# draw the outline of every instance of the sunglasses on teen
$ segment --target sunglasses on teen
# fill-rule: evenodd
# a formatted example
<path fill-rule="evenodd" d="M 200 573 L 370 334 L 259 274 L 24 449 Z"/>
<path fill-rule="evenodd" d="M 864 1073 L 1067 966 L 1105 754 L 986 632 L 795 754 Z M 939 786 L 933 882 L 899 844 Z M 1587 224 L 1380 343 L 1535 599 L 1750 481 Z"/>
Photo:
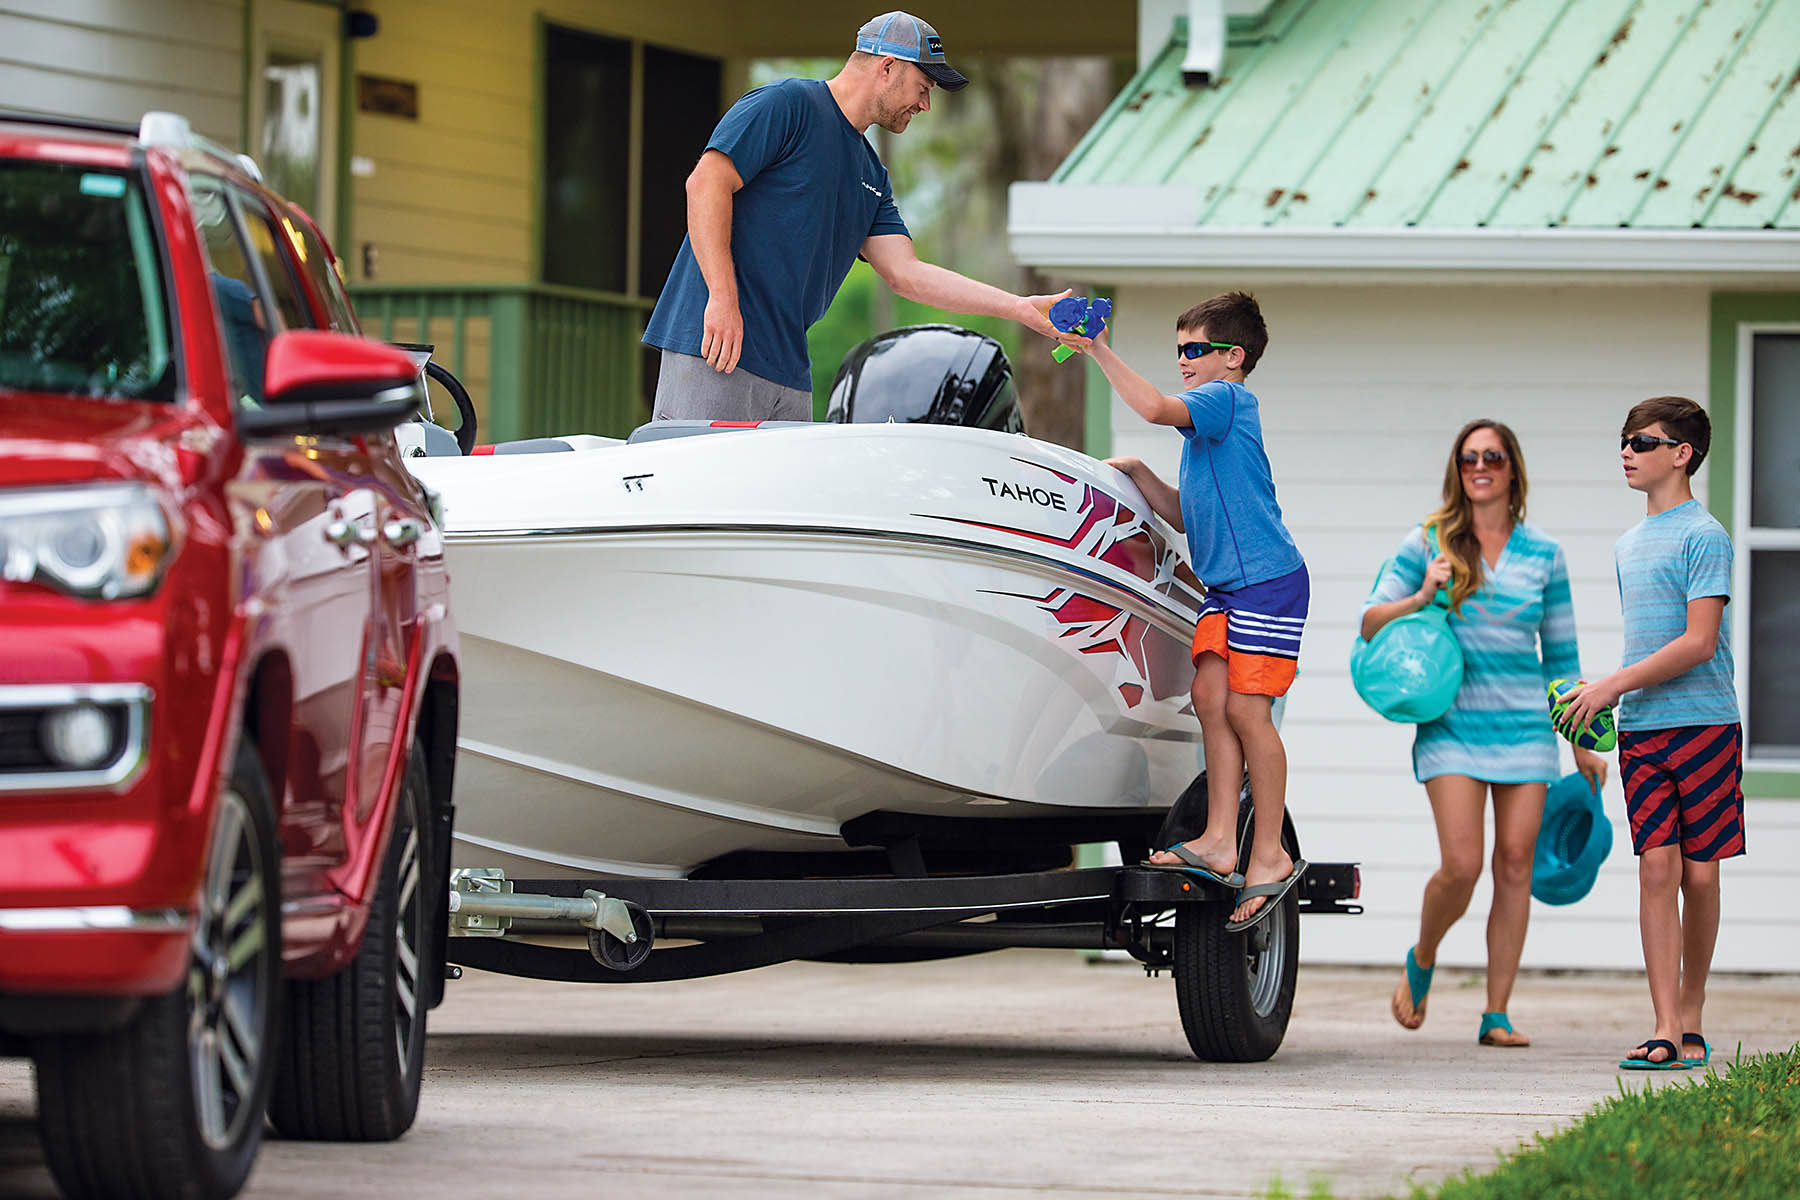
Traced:
<path fill-rule="evenodd" d="M 1462 468 L 1466 470 L 1482 465 L 1492 468 L 1507 464 L 1508 456 L 1504 451 L 1493 449 L 1485 449 L 1478 453 L 1474 451 L 1462 451 L 1457 458 Z"/>
<path fill-rule="evenodd" d="M 1236 343 L 1222 343 L 1206 341 L 1178 343 L 1178 354 L 1183 358 L 1190 360 L 1198 359 L 1216 350 L 1227 350 L 1234 347 Z"/>
<path fill-rule="evenodd" d="M 1647 453 L 1661 445 L 1675 447 L 1684 444 L 1681 440 L 1640 433 L 1621 437 L 1621 451 L 1628 446 L 1635 453 Z"/>

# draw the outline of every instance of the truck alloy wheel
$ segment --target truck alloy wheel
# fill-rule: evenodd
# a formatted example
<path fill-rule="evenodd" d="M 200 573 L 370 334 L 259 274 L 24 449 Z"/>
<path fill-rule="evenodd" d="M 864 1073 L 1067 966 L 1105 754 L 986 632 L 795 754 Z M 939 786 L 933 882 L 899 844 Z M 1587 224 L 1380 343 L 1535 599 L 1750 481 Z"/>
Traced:
<path fill-rule="evenodd" d="M 34 1040 L 41 1136 L 50 1168 L 63 1192 L 73 1198 L 145 1194 L 213 1200 L 235 1194 L 244 1183 L 260 1145 L 273 1068 L 280 990 L 279 861 L 267 784 L 253 745 L 241 745 L 230 781 L 217 801 L 196 913 L 187 975 L 174 991 L 145 1001 L 127 1026 L 112 1032 L 47 1036 Z"/>

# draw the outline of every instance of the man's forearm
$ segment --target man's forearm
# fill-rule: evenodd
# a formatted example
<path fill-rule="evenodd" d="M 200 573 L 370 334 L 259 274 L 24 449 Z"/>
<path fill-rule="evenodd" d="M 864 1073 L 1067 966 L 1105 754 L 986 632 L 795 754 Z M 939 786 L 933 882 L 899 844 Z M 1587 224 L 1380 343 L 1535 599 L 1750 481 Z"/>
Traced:
<path fill-rule="evenodd" d="M 1029 303 L 1022 297 L 930 263 L 915 260 L 907 264 L 905 271 L 888 282 L 894 291 L 905 298 L 928 306 L 966 315 L 984 315 L 1016 320 L 1028 319 Z"/>

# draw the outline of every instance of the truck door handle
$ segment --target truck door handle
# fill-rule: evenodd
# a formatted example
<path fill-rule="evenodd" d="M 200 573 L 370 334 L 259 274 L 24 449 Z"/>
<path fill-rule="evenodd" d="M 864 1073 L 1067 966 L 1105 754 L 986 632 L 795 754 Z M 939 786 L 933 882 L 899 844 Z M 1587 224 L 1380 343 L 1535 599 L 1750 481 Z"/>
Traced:
<path fill-rule="evenodd" d="M 422 522 L 411 518 L 398 518 L 387 521 L 383 526 L 382 536 L 392 547 L 407 547 L 417 541 L 423 532 Z"/>

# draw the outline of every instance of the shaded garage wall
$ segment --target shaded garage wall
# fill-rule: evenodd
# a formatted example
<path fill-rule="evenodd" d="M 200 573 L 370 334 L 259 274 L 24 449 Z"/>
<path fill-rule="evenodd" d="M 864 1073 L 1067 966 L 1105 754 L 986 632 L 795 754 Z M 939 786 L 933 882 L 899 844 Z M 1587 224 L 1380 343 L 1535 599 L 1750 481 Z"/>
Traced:
<path fill-rule="evenodd" d="M 146 110 L 169 109 L 184 113 L 200 133 L 227 146 L 238 148 L 243 123 L 245 0 L 13 0 L 0 6 L 0 108 L 69 115 L 135 124 Z"/>

